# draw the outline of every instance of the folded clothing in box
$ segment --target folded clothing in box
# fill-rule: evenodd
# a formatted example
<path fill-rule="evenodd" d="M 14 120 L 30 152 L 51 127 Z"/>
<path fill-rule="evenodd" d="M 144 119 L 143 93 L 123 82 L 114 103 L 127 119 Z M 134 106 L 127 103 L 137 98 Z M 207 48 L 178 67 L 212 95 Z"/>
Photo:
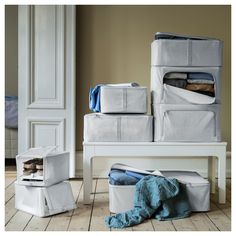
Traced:
<path fill-rule="evenodd" d="M 91 113 L 93 114 L 88 114 L 84 116 L 84 141 L 87 142 L 153 142 L 153 117 L 149 115 L 133 115 L 135 114 L 127 115 L 115 115 L 111 114 Z"/>
<path fill-rule="evenodd" d="M 151 45 L 151 65 L 154 66 L 210 66 L 222 66 L 222 60 L 223 42 L 219 40 L 215 39 L 200 37 L 196 37 L 167 33 L 163 33 L 159 32 L 155 34 L 155 39 Z"/>
<path fill-rule="evenodd" d="M 58 184 L 53 185 L 49 187 L 39 187 L 27 186 L 21 185 L 15 182 L 15 205 L 16 209 L 20 210 L 39 217 L 44 217 L 55 214 L 71 210 L 76 208 L 75 201 L 72 193 L 71 186 L 69 182 L 62 182 Z"/>
<path fill-rule="evenodd" d="M 101 86 L 101 95 L 100 93 L 101 98 L 100 99 L 101 113 L 143 113 L 143 114 L 147 112 L 147 89 L 146 87 L 134 86 L 136 87 L 128 86 L 107 86 L 103 85 L 105 86 Z"/>
<path fill-rule="evenodd" d="M 199 175 L 197 172 L 189 171 L 155 171 L 153 172 L 140 170 L 123 164 L 115 163 L 111 168 L 109 176 L 109 208 L 111 212 L 115 213 L 119 213 L 124 212 L 130 210 L 134 207 L 133 202 L 134 204 L 135 185 L 141 178 L 147 175 L 155 175 L 159 176 L 161 175 L 168 178 L 173 178 L 177 179 L 180 183 L 184 184 L 190 206 L 192 211 L 196 212 L 201 211 L 206 211 L 210 210 L 210 183 Z"/>

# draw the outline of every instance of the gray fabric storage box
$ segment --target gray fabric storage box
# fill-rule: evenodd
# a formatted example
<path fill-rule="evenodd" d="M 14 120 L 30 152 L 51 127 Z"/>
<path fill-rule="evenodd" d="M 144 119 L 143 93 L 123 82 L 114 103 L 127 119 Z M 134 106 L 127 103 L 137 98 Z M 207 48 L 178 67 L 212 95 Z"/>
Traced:
<path fill-rule="evenodd" d="M 186 186 L 186 190 L 191 210 L 195 212 L 208 211 L 210 210 L 210 186 L 209 182 L 200 176 L 197 172 L 187 171 L 160 171 L 166 177 L 175 178 Z M 119 213 L 133 209 L 135 189 L 135 185 L 113 185 L 109 184 L 109 211 L 115 213 Z"/>
<path fill-rule="evenodd" d="M 21 185 L 15 182 L 15 208 L 19 210 L 24 211 L 30 214 L 35 215 L 39 217 L 44 217 L 75 209 L 76 207 L 75 201 L 73 196 L 71 186 L 69 182 L 62 182 L 52 186 L 48 187 L 37 187 L 27 186 Z"/>
<path fill-rule="evenodd" d="M 152 103 L 181 104 L 207 104 L 220 103 L 220 89 L 221 67 L 161 67 L 151 66 L 151 97 Z M 199 93 L 176 87 L 172 86 L 168 86 L 168 85 L 163 83 L 163 79 L 166 74 L 172 72 L 202 72 L 212 74 L 214 81 L 215 97 L 207 96 Z"/>
<path fill-rule="evenodd" d="M 153 117 L 149 115 L 119 115 L 95 113 L 91 113 L 84 116 L 84 141 L 87 142 L 153 142 Z"/>
<path fill-rule="evenodd" d="M 188 105 L 166 104 L 152 104 L 152 111 L 154 118 L 154 141 L 159 142 L 171 141 L 196 142 L 216 142 L 221 141 L 220 124 L 220 104 L 204 105 Z"/>
<path fill-rule="evenodd" d="M 22 185 L 34 186 L 38 186 L 43 187 L 52 185 L 68 179 L 69 179 L 69 152 L 52 151 L 56 148 L 54 146 L 50 147 L 44 147 L 32 148 L 23 153 L 16 156 L 17 172 L 17 182 Z M 31 160 L 36 158 L 42 159 L 43 166 L 42 173 L 40 176 L 37 172 L 30 174 L 24 174 L 24 162 Z"/>
<path fill-rule="evenodd" d="M 108 86 L 101 86 L 100 103 L 101 109 L 101 113 L 143 113 L 143 114 L 147 112 L 147 88 L 145 87 L 128 87 Z"/>
<path fill-rule="evenodd" d="M 222 66 L 223 42 L 219 40 L 215 39 L 206 38 L 200 37 L 196 37 L 194 38 L 190 36 L 190 39 L 178 39 L 174 37 L 158 39 L 153 41 L 151 45 L 151 65 L 154 66 L 197 66 L 195 67 L 204 66 Z M 170 35 L 175 36 L 174 34 L 168 34 Z"/>

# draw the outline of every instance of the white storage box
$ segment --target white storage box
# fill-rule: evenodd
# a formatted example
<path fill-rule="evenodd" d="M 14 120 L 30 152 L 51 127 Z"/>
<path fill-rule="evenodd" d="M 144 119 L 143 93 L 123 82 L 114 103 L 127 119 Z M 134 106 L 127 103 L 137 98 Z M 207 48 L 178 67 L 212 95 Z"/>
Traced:
<path fill-rule="evenodd" d="M 220 103 L 220 89 L 221 67 L 157 67 L 153 66 L 151 69 L 151 97 L 152 103 L 179 104 L 207 104 Z M 214 91 L 215 95 L 216 96 L 212 97 L 195 92 L 180 88 L 164 84 L 163 80 L 166 74 L 170 73 L 173 72 L 183 72 L 187 73 L 192 72 L 199 72 L 206 73 L 212 75 L 214 82 Z"/>
<path fill-rule="evenodd" d="M 158 142 L 165 141 L 202 142 L 215 142 L 221 140 L 220 125 L 220 104 L 204 105 L 197 105 L 157 104 L 152 104 L 152 112 L 154 116 L 154 141 Z"/>
<path fill-rule="evenodd" d="M 219 40 L 199 37 L 184 36 L 180 36 L 172 34 L 167 34 L 166 36 L 159 39 L 153 41 L 151 45 L 151 65 L 154 66 L 210 66 L 222 66 L 222 56 L 223 42 Z M 158 38 L 159 33 L 157 33 L 155 38 Z"/>
<path fill-rule="evenodd" d="M 20 210 L 39 217 L 44 217 L 55 214 L 71 210 L 76 208 L 75 200 L 72 193 L 71 186 L 69 182 L 62 182 L 58 184 L 47 187 L 37 187 L 27 186 L 21 185 L 15 182 L 15 205 L 16 209 Z"/>
<path fill-rule="evenodd" d="M 101 92 L 100 96 L 101 102 L 100 104 L 101 108 L 101 113 L 143 113 L 143 114 L 147 112 L 147 88 L 145 87 L 138 87 L 140 86 L 135 87 L 105 86 L 101 86 Z"/>
<path fill-rule="evenodd" d="M 19 184 L 33 186 L 49 186 L 60 182 L 69 179 L 69 152 L 54 152 L 55 147 L 43 147 L 45 148 L 39 147 L 41 148 L 32 148 L 27 151 L 16 156 L 17 172 L 17 181 Z"/>
<path fill-rule="evenodd" d="M 153 142 L 153 117 L 149 115 L 115 115 L 96 113 L 92 113 L 84 116 L 84 141 L 87 142 Z"/>
<path fill-rule="evenodd" d="M 188 198 L 189 203 L 192 211 L 206 211 L 210 210 L 210 183 L 199 175 L 197 172 L 189 171 L 160 171 L 149 172 L 141 170 L 122 164 L 116 163 L 110 169 L 116 169 L 133 171 L 137 173 L 157 175 L 162 175 L 166 177 L 172 178 L 176 178 L 178 181 L 186 186 L 186 191 Z M 111 212 L 115 213 L 119 213 L 127 211 L 133 209 L 134 203 L 135 185 L 113 185 L 109 183 L 109 208 Z"/>

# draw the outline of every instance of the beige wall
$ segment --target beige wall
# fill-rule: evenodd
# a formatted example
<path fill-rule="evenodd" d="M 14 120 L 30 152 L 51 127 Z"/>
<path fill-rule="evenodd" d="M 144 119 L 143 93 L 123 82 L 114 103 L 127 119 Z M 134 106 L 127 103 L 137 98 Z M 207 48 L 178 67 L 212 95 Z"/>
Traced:
<path fill-rule="evenodd" d="M 135 81 L 149 88 L 150 82 L 150 44 L 153 39 L 155 32 L 159 31 L 180 33 L 185 34 L 206 36 L 218 38 L 224 41 L 224 51 L 222 83 L 222 136 L 223 140 L 228 142 L 228 150 L 231 150 L 231 112 L 230 114 L 231 101 L 231 10 L 230 6 L 78 6 L 77 9 L 77 110 L 77 126 L 76 130 L 77 136 L 77 150 L 82 150 L 83 124 L 83 115 L 89 112 L 88 105 L 88 97 L 89 87 L 101 83 L 113 83 Z"/>
<path fill-rule="evenodd" d="M 13 5 L 7 5 L 5 8 L 5 78 L 5 94 L 8 95 L 18 95 L 18 73 L 17 69 L 18 65 L 18 7 Z"/>

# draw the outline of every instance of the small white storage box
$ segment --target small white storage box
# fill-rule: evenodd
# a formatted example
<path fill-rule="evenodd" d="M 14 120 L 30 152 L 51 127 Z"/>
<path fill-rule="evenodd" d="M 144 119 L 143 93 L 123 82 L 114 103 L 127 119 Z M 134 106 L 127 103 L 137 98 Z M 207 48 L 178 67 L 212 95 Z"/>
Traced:
<path fill-rule="evenodd" d="M 195 38 L 186 36 L 185 35 L 186 39 L 169 38 L 161 39 L 154 40 L 151 45 L 151 65 L 158 66 L 222 66 L 222 56 L 223 42 L 219 40 L 206 38 L 197 37 Z M 177 36 L 173 34 L 169 34 L 169 36 Z"/>
<path fill-rule="evenodd" d="M 215 142 L 221 140 L 220 125 L 220 104 L 204 105 L 197 105 L 157 104 L 152 104 L 152 112 L 154 116 L 154 141 L 159 142 L 165 141 L 202 142 Z"/>
<path fill-rule="evenodd" d="M 69 152 L 53 152 L 54 147 L 47 147 L 39 148 L 32 148 L 25 152 L 16 156 L 17 172 L 17 182 L 22 185 L 35 186 L 49 186 L 60 182 L 69 179 Z M 37 170 L 36 172 L 29 174 L 25 174 L 24 169 L 24 163 L 27 161 L 33 161 L 36 159 L 42 160 L 42 167 L 40 171 L 40 175 Z"/>
<path fill-rule="evenodd" d="M 69 182 L 62 182 L 58 184 L 47 187 L 37 187 L 27 186 L 21 185 L 15 182 L 15 205 L 16 209 L 35 215 L 39 217 L 44 217 L 55 214 L 71 210 L 76 208 L 75 200 L 72 193 L 71 186 Z"/>
<path fill-rule="evenodd" d="M 115 115 L 96 113 L 92 113 L 84 116 L 84 141 L 87 142 L 153 142 L 153 117 L 149 115 Z"/>
<path fill-rule="evenodd" d="M 190 206 L 192 211 L 196 212 L 203 211 L 210 211 L 210 185 L 208 181 L 201 177 L 198 173 L 189 171 L 160 171 L 166 177 L 176 178 L 181 183 L 185 184 L 188 198 Z M 113 185 L 109 184 L 109 208 L 110 212 L 117 213 L 124 212 L 133 209 L 134 203 L 135 185 Z"/>
<path fill-rule="evenodd" d="M 147 112 L 147 88 L 145 87 L 129 87 L 107 86 L 101 86 L 101 93 L 100 97 L 101 101 L 100 103 L 101 109 L 101 113 L 143 113 L 143 114 Z"/>
<path fill-rule="evenodd" d="M 220 89 L 221 67 L 161 67 L 151 66 L 151 97 L 152 103 L 178 104 L 207 104 L 220 103 Z M 212 97 L 195 92 L 180 88 L 172 86 L 167 86 L 169 85 L 163 83 L 164 76 L 168 73 L 172 72 L 186 72 L 184 73 L 193 72 L 201 72 L 211 74 L 214 80 L 214 85 L 215 95 L 216 96 Z"/>

